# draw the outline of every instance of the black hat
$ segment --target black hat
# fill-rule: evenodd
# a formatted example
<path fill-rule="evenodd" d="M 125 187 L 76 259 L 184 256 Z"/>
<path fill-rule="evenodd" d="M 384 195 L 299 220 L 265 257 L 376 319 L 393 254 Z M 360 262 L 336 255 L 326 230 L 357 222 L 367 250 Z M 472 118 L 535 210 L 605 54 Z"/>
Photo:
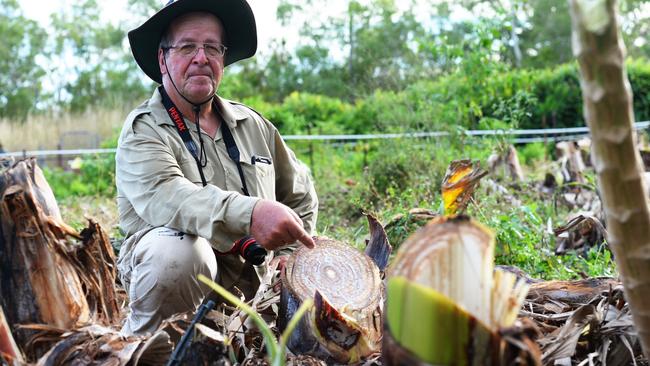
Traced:
<path fill-rule="evenodd" d="M 225 66 L 240 60 L 253 56 L 256 52 L 257 44 L 256 26 L 253 13 L 246 0 L 170 0 L 167 5 L 138 27 L 128 32 L 128 38 L 135 61 L 147 76 L 158 83 L 162 83 L 162 76 L 160 72 L 158 61 L 158 48 L 163 34 L 173 19 L 190 12 L 201 11 L 211 13 L 218 17 L 223 25 L 226 37 L 226 43 L 227 49 L 224 62 Z"/>

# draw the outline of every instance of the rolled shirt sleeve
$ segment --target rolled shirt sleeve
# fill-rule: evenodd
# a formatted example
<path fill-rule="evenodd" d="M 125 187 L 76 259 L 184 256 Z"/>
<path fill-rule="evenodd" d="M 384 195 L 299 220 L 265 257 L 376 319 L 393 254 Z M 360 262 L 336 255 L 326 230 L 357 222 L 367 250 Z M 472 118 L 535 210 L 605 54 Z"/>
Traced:
<path fill-rule="evenodd" d="M 311 234 L 314 233 L 318 209 L 318 200 L 308 168 L 301 162 L 296 157 L 292 150 L 290 150 L 282 139 L 278 131 L 274 129 L 273 142 L 275 152 L 276 168 L 276 199 L 294 210 L 303 221 L 303 225 L 306 231 Z"/>

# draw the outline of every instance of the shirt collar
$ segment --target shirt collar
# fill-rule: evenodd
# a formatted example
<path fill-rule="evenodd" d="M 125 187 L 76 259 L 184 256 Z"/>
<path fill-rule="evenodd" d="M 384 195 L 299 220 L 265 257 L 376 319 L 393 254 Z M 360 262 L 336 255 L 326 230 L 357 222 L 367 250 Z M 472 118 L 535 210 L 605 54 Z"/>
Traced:
<path fill-rule="evenodd" d="M 238 121 L 244 120 L 248 118 L 248 114 L 245 113 L 236 108 L 231 104 L 229 100 L 222 98 L 217 95 L 214 100 L 217 108 L 221 111 L 221 115 L 231 129 L 236 127 Z"/>
<path fill-rule="evenodd" d="M 216 107 L 220 112 L 222 117 L 231 129 L 237 127 L 237 122 L 248 118 L 247 114 L 234 107 L 229 100 L 216 96 L 214 103 Z M 156 88 L 148 104 L 151 111 L 158 125 L 168 124 L 173 126 L 174 125 L 162 103 L 162 98 L 160 93 L 157 88 Z"/>

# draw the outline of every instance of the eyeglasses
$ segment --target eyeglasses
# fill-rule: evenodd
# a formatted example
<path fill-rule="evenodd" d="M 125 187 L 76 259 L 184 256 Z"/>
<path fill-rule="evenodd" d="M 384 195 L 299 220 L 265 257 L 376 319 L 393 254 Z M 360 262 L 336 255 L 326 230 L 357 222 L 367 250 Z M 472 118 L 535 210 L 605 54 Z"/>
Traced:
<path fill-rule="evenodd" d="M 214 58 L 223 57 L 228 47 L 218 43 L 205 43 L 201 45 L 196 43 L 188 42 L 190 43 L 184 43 L 174 46 L 165 47 L 168 49 L 173 49 L 175 53 L 183 57 L 193 57 L 197 54 L 199 49 L 203 48 L 206 56 L 210 58 Z"/>

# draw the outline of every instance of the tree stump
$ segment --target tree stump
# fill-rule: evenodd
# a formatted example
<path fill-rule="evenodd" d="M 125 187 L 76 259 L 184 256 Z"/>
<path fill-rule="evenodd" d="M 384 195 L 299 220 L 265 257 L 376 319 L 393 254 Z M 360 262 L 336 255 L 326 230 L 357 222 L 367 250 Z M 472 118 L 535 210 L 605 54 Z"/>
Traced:
<path fill-rule="evenodd" d="M 108 325 L 119 320 L 119 309 L 115 295 L 115 259 L 107 236 L 97 224 L 90 220 L 89 227 L 80 233 L 63 223 L 53 193 L 33 158 L 15 163 L 3 161 L 0 170 L 0 301 L 17 343 L 24 350 L 35 331 L 19 328 L 19 324 L 45 324 L 64 329 L 72 329 L 93 321 Z M 41 348 L 26 353 L 33 357 L 39 357 L 46 349 Z"/>
<path fill-rule="evenodd" d="M 368 215 L 370 230 L 370 238 L 367 243 L 365 254 L 350 246 L 332 239 L 321 237 L 316 238 L 316 246 L 312 249 L 301 247 L 288 259 L 282 277 L 282 288 L 278 324 L 282 330 L 303 301 L 309 298 L 314 298 L 314 309 L 301 319 L 298 326 L 290 336 L 287 343 L 289 348 L 296 354 L 308 354 L 329 362 L 344 363 L 352 363 L 378 352 L 381 346 L 383 305 L 385 296 L 385 289 L 381 278 L 392 250 L 382 226 L 373 216 Z"/>

